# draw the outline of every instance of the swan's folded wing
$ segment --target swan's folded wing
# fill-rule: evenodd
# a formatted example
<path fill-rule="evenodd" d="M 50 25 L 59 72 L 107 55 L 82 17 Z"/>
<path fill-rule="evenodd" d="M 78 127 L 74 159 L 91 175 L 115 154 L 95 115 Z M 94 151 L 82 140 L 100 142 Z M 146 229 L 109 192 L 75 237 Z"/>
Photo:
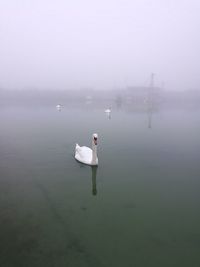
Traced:
<path fill-rule="evenodd" d="M 80 157 L 90 160 L 92 157 L 92 150 L 88 147 L 84 146 L 80 147 L 79 145 L 77 153 L 78 152 L 80 156 Z"/>

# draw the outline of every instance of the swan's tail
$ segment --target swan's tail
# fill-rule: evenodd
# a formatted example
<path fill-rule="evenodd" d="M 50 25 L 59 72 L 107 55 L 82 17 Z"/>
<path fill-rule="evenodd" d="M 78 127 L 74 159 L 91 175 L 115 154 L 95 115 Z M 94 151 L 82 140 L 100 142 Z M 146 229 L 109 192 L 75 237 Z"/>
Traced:
<path fill-rule="evenodd" d="M 80 146 L 79 147 L 78 143 L 76 143 L 75 150 L 75 151 L 79 150 Z"/>

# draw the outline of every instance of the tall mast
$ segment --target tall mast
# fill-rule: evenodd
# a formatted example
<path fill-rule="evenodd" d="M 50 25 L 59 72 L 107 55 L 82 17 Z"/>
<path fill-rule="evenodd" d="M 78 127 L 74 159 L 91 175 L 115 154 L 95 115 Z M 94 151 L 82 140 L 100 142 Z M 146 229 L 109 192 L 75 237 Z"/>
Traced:
<path fill-rule="evenodd" d="M 152 72 L 151 76 L 149 88 L 148 93 L 148 99 L 149 105 L 152 109 L 153 103 L 153 99 L 154 85 L 154 78 L 155 74 L 153 73 Z"/>
<path fill-rule="evenodd" d="M 150 88 L 153 88 L 154 86 L 154 78 L 155 74 L 153 72 L 151 75 L 150 86 Z"/>

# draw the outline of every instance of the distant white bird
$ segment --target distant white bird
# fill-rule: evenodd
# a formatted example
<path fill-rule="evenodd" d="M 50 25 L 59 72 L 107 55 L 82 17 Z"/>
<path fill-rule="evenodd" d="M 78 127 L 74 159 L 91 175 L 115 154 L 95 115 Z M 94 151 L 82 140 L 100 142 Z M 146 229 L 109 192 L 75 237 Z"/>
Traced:
<path fill-rule="evenodd" d="M 109 108 L 105 110 L 105 113 L 111 113 L 111 108 Z"/>
<path fill-rule="evenodd" d="M 57 105 L 56 106 L 57 110 L 59 110 L 60 112 L 61 108 L 61 105 L 59 104 Z"/>
<path fill-rule="evenodd" d="M 75 149 L 75 159 L 82 163 L 93 166 L 96 165 L 98 165 L 97 148 L 97 142 L 98 136 L 95 132 L 92 136 L 92 149 L 88 147 L 84 146 L 80 147 L 77 143 Z"/>
<path fill-rule="evenodd" d="M 104 111 L 105 112 L 107 117 L 108 117 L 109 121 L 111 118 L 111 108 L 109 108 Z"/>

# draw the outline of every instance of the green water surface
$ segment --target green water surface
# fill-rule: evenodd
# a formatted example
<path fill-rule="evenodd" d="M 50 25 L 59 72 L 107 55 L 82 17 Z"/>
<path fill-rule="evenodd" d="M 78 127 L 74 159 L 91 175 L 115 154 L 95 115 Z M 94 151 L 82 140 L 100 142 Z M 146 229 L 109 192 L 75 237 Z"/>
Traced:
<path fill-rule="evenodd" d="M 7 267 L 102 267 L 200 267 L 200 261 L 200 112 L 179 110 L 156 112 L 150 116 L 144 112 L 130 112 L 126 110 L 113 110 L 109 119 L 102 109 L 64 107 L 59 113 L 55 107 L 28 108 L 10 107 L 0 110 L 0 267 Z M 90 146 L 93 131 L 99 134 L 98 149 L 99 164 L 98 168 L 83 165 L 74 160 L 75 143 Z"/>

